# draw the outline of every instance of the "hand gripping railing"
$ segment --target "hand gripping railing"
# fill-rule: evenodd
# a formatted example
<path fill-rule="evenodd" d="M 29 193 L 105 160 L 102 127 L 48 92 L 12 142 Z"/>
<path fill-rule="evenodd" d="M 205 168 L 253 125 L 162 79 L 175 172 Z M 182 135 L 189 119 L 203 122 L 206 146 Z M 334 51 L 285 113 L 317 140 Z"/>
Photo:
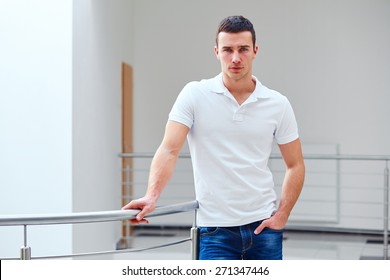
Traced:
<path fill-rule="evenodd" d="M 122 253 L 137 252 L 152 249 L 164 247 L 190 241 L 192 242 L 191 251 L 192 259 L 197 259 L 198 255 L 198 239 L 197 216 L 198 202 L 196 201 L 182 203 L 164 206 L 159 206 L 151 213 L 145 216 L 148 217 L 153 217 L 185 212 L 195 211 L 195 215 L 194 224 L 191 230 L 191 237 L 180 241 L 141 249 L 128 249 L 76 254 L 56 256 L 37 257 L 31 258 L 31 249 L 27 243 L 27 226 L 36 225 L 72 224 L 83 223 L 90 223 L 114 221 L 134 219 L 139 212 L 139 210 L 121 210 L 94 212 L 85 212 L 65 214 L 44 214 L 38 215 L 34 214 L 22 215 L 0 215 L 0 226 L 24 226 L 24 243 L 21 249 L 21 255 L 20 259 L 24 260 L 45 258 L 56 258 L 73 257 L 110 254 L 117 253 Z"/>
<path fill-rule="evenodd" d="M 390 155 L 342 155 L 336 154 L 332 155 L 318 154 L 304 154 L 305 161 L 310 160 L 314 160 L 347 161 L 360 161 L 365 162 L 369 161 L 378 162 L 384 162 L 385 164 L 383 174 L 384 178 L 383 193 L 383 256 L 384 259 L 389 259 L 388 253 L 389 235 L 389 224 L 390 216 L 389 218 L 390 207 L 389 198 L 390 190 L 389 169 Z M 143 158 L 150 159 L 154 157 L 154 153 L 123 153 L 118 156 L 124 158 Z M 271 154 L 269 159 L 282 159 L 282 156 L 279 154 Z M 183 153 L 178 156 L 181 158 L 191 159 L 191 155 L 188 153 Z M 295 228 L 305 229 L 305 226 L 295 226 Z M 126 181 L 128 189 L 131 181 Z M 129 177 L 129 174 L 126 174 L 127 178 Z M 316 228 L 315 224 L 312 228 Z M 125 169 L 128 171 L 131 169 Z M 323 229 L 319 228 L 321 230 Z"/>

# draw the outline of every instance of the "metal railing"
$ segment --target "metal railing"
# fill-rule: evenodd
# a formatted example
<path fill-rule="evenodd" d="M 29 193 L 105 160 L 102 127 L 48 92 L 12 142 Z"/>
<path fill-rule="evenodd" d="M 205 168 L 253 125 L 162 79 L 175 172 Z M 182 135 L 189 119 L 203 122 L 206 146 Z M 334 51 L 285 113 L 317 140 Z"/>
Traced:
<path fill-rule="evenodd" d="M 307 231 L 365 233 L 371 233 L 383 235 L 383 259 L 388 259 L 389 225 L 389 166 L 390 156 L 352 155 L 324 154 L 304 154 L 307 172 L 304 190 L 286 226 L 287 230 L 291 229 L 296 230 Z M 125 189 L 143 189 L 139 192 L 144 192 L 143 187 L 147 185 L 147 177 L 150 161 L 153 157 L 154 153 L 128 153 L 119 155 L 120 158 L 130 158 L 138 161 L 132 166 L 125 166 L 123 170 L 125 174 L 132 174 L 132 181 L 125 175 L 124 185 Z M 271 154 L 270 161 L 270 168 L 273 173 L 276 187 L 280 191 L 284 173 L 284 164 L 280 154 Z M 193 185 L 192 176 L 189 171 L 190 167 L 183 171 L 188 182 L 184 182 L 182 177 L 178 182 L 173 182 L 171 187 L 163 192 L 167 192 L 176 185 Z M 374 177 L 373 181 L 364 185 L 362 177 Z M 353 166 L 347 166 L 346 162 L 363 163 L 364 165 L 359 167 Z M 190 160 L 190 153 L 182 153 L 178 158 Z M 378 166 L 368 167 L 368 162 L 380 163 L 382 167 Z M 366 222 L 371 223 L 368 230 L 359 226 Z M 132 200 L 133 196 L 126 196 L 123 200 Z M 176 196 L 176 190 L 169 195 Z M 361 196 L 353 199 L 354 194 Z M 175 170 L 176 174 L 184 170 Z M 328 166 L 325 162 L 332 162 Z M 375 171 L 368 171 L 372 167 Z M 316 164 L 316 168 L 310 168 Z M 381 172 L 377 170 L 383 168 Z"/>
<path fill-rule="evenodd" d="M 390 188 L 389 171 L 389 166 L 390 156 L 385 156 L 363 155 L 305 155 L 305 160 L 321 160 L 354 161 L 364 161 L 362 162 L 371 161 L 384 162 L 383 179 L 383 259 L 389 259 L 388 253 L 389 237 L 389 210 L 390 206 L 389 201 L 389 192 Z M 276 156 L 273 158 L 281 158 Z"/>
<path fill-rule="evenodd" d="M 197 259 L 198 249 L 198 231 L 196 221 L 196 215 L 198 207 L 197 200 L 185 203 L 173 204 L 156 208 L 154 212 L 148 215 L 148 217 L 161 216 L 183 212 L 195 211 L 195 220 L 191 232 L 190 238 L 147 248 L 135 249 L 127 249 L 66 255 L 54 256 L 31 257 L 31 249 L 28 245 L 28 226 L 35 225 L 43 225 L 66 224 L 89 223 L 116 221 L 133 219 L 139 211 L 135 210 L 123 210 L 98 212 L 73 213 L 67 214 L 22 215 L 7 215 L 0 216 L 0 226 L 22 226 L 24 229 L 24 243 L 21 249 L 20 259 L 31 259 L 60 258 L 103 255 L 107 254 L 128 253 L 136 252 L 169 246 L 189 241 L 192 241 L 191 254 L 193 259 Z M 349 187 L 340 180 L 340 173 L 347 173 L 339 167 L 341 161 L 381 162 L 385 164 L 383 171 L 374 175 L 383 177 L 381 186 L 375 186 L 376 189 L 383 192 L 381 196 L 383 196 L 382 202 L 378 203 L 366 202 L 367 205 L 381 206 L 382 210 L 382 214 L 378 214 L 377 220 L 383 221 L 381 230 L 383 237 L 383 259 L 388 259 L 389 225 L 389 166 L 390 156 L 370 156 L 348 155 L 305 155 L 306 166 L 309 161 L 336 161 L 336 167 L 337 179 L 336 185 L 337 189 L 336 193 L 337 203 L 351 203 L 340 198 L 340 190 Z M 287 224 L 286 229 L 292 228 L 297 229 L 324 229 L 323 222 L 319 223 L 308 220 L 300 224 Z M 134 153 L 132 154 L 121 154 L 120 157 L 142 158 L 151 160 L 153 153 Z M 347 219 L 352 217 L 336 213 L 338 217 L 334 222 L 336 226 L 340 223 L 340 218 Z M 281 160 L 281 155 L 271 155 L 271 160 Z M 190 154 L 181 154 L 181 158 L 190 159 Z M 124 184 L 132 184 L 137 183 L 130 180 L 125 180 Z M 359 175 L 357 172 L 350 174 L 353 177 Z M 309 187 L 306 182 L 304 189 Z M 137 172 L 134 166 L 132 172 Z M 128 168 L 125 168 L 124 172 L 128 172 Z M 360 202 L 359 207 L 365 203 Z M 280 172 L 275 169 L 275 173 Z M 318 205 L 320 201 L 315 201 Z"/>
<path fill-rule="evenodd" d="M 122 210 L 91 212 L 85 212 L 65 214 L 17 215 L 4 215 L 0 216 L 0 226 L 20 226 L 24 227 L 24 245 L 21 247 L 20 260 L 40 259 L 63 258 L 89 256 L 137 252 L 170 246 L 189 241 L 192 241 L 191 252 L 192 259 L 197 259 L 198 253 L 198 228 L 196 222 L 196 215 L 198 207 L 198 202 L 196 201 L 187 202 L 164 206 L 159 206 L 151 213 L 145 217 L 154 217 L 186 212 L 195 211 L 195 217 L 193 226 L 191 229 L 191 237 L 185 239 L 173 242 L 141 249 L 127 249 L 106 251 L 53 256 L 33 257 L 31 255 L 31 249 L 28 245 L 28 226 L 37 225 L 50 225 L 67 224 L 90 223 L 104 222 L 126 220 L 134 219 L 139 212 L 139 210 Z"/>

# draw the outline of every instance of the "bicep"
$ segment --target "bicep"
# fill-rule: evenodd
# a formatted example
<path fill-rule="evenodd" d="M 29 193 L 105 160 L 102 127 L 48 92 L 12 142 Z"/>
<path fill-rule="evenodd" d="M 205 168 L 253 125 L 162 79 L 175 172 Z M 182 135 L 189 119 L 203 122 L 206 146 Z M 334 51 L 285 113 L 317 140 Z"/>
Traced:
<path fill-rule="evenodd" d="M 299 138 L 295 140 L 286 144 L 280 144 L 278 145 L 282 156 L 287 167 L 289 168 L 302 164 L 303 166 L 303 158 L 301 144 L 300 140 Z"/>
<path fill-rule="evenodd" d="M 166 125 L 164 136 L 161 146 L 165 149 L 169 150 L 172 153 L 179 154 L 180 151 L 183 145 L 187 135 L 189 131 L 189 128 L 185 125 L 178 122 L 169 120 Z"/>

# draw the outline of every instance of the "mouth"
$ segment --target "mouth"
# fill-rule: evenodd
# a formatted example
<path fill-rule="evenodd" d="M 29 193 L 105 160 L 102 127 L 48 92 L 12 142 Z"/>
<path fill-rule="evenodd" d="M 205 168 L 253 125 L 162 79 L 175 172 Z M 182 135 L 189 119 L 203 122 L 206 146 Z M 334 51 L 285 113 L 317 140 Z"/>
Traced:
<path fill-rule="evenodd" d="M 234 67 L 229 67 L 229 69 L 233 72 L 238 72 L 242 70 L 243 68 L 244 67 L 232 66 Z"/>

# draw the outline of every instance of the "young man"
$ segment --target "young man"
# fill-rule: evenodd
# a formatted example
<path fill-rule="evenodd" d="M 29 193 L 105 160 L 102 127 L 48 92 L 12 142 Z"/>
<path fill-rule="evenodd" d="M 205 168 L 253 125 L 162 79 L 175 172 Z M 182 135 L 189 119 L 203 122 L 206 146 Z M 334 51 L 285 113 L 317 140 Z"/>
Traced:
<path fill-rule="evenodd" d="M 200 259 L 282 259 L 282 240 L 283 230 L 290 213 L 300 194 L 304 179 L 304 164 L 297 126 L 293 111 L 286 97 L 262 85 L 252 74 L 252 63 L 258 52 L 255 33 L 252 23 L 242 16 L 234 16 L 223 19 L 217 31 L 215 53 L 221 64 L 222 73 L 211 79 L 188 83 L 179 95 L 169 115 L 164 137 L 152 161 L 147 191 L 144 197 L 130 202 L 122 209 L 141 209 L 134 223 L 148 222 L 143 217 L 155 209 L 156 202 L 172 174 L 180 151 L 187 137 L 193 165 L 196 196 L 199 203 L 198 222 L 200 229 Z M 277 207 L 272 175 L 267 165 L 272 148 L 273 141 L 277 142 L 286 165 L 286 171 L 279 206 Z"/>

